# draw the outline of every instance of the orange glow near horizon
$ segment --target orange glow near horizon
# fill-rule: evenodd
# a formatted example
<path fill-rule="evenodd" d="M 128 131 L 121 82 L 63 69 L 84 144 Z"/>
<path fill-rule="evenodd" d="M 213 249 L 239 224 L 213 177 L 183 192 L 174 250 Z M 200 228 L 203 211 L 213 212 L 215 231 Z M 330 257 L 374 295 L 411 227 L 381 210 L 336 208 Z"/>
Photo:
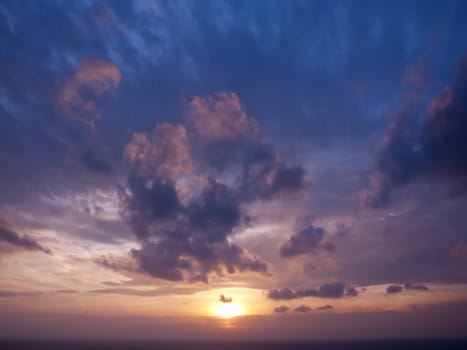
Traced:
<path fill-rule="evenodd" d="M 215 306 L 214 312 L 216 316 L 224 318 L 232 318 L 238 316 L 240 316 L 244 314 L 242 308 L 239 304 L 233 303 L 222 303 Z"/>

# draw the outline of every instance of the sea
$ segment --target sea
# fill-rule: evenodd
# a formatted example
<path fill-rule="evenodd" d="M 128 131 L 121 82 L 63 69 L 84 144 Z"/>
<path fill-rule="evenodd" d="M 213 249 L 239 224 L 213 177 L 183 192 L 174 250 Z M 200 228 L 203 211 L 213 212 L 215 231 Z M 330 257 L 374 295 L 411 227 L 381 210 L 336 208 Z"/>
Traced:
<path fill-rule="evenodd" d="M 126 350 L 303 350 L 307 349 L 314 350 L 387 350 L 410 349 L 432 350 L 432 349 L 455 350 L 460 349 L 467 350 L 467 338 L 463 339 L 411 339 L 371 340 L 331 341 L 231 341 L 227 342 L 217 341 L 152 341 L 130 340 L 59 340 L 49 339 L 45 340 L 23 339 L 0 339 L 0 349 L 10 350 L 95 350 L 99 349 Z"/>

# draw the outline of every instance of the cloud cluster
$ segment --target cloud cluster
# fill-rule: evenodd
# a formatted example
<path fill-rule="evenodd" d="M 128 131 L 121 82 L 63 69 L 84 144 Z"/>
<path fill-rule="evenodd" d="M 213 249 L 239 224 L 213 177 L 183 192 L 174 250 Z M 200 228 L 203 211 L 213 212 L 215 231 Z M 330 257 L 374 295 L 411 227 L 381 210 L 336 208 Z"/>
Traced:
<path fill-rule="evenodd" d="M 346 293 L 345 288 L 345 283 L 341 281 L 337 281 L 335 282 L 331 282 L 325 283 L 318 288 L 305 288 L 293 289 L 289 288 L 275 289 L 269 290 L 267 295 L 269 299 L 278 300 L 288 300 L 309 297 L 332 298 L 340 298 L 346 296 L 355 296 L 359 293 L 352 287 L 348 288 Z"/>
<path fill-rule="evenodd" d="M 131 173 L 128 179 L 128 186 L 120 190 L 122 214 L 131 227 L 133 232 L 141 241 L 141 248 L 130 250 L 130 256 L 140 269 L 154 277 L 175 281 L 207 281 L 210 273 L 221 275 L 238 271 L 251 271 L 269 274 L 268 264 L 245 249 L 231 242 L 230 237 L 250 221 L 242 206 L 252 201 L 271 198 L 284 193 L 290 194 L 306 190 L 307 184 L 303 168 L 299 166 L 290 167 L 282 161 L 271 143 L 261 136 L 253 119 L 248 117 L 236 95 L 232 93 L 220 93 L 207 98 L 195 97 L 188 106 L 188 125 L 175 126 L 165 123 L 156 125 L 152 137 L 136 133 L 125 149 L 124 156 L 130 166 Z M 233 152 L 227 152 L 222 160 L 223 166 L 229 168 L 228 172 L 221 170 L 217 159 L 202 156 L 216 151 L 221 145 L 232 148 Z"/>
<path fill-rule="evenodd" d="M 95 127 L 95 122 L 102 120 L 102 113 L 92 98 L 108 92 L 120 85 L 121 77 L 119 69 L 113 64 L 104 60 L 92 59 L 87 59 L 81 62 L 78 68 L 65 82 L 60 93 L 58 100 L 60 106 L 66 115 L 71 118 L 76 119 L 93 130 Z"/>
<path fill-rule="evenodd" d="M 376 207 L 383 205 L 388 201 L 391 189 L 395 186 L 402 185 L 418 177 L 434 176 L 458 179 L 464 187 L 466 183 L 464 180 L 467 173 L 467 153 L 464 151 L 467 147 L 467 57 L 464 57 L 461 63 L 457 80 L 447 85 L 441 93 L 433 99 L 424 113 L 420 113 L 420 104 L 417 98 L 412 96 L 395 117 L 388 129 L 377 155 L 376 169 L 370 177 L 370 187 L 367 198 L 367 204 Z"/>

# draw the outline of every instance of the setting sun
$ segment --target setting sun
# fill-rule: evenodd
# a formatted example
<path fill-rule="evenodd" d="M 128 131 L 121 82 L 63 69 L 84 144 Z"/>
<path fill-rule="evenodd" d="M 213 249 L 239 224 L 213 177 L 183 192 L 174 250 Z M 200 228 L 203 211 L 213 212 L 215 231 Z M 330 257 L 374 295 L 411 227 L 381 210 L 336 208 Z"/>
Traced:
<path fill-rule="evenodd" d="M 226 318 L 230 318 L 242 315 L 243 313 L 242 309 L 239 304 L 231 303 L 223 303 L 216 306 L 214 311 L 216 316 Z"/>

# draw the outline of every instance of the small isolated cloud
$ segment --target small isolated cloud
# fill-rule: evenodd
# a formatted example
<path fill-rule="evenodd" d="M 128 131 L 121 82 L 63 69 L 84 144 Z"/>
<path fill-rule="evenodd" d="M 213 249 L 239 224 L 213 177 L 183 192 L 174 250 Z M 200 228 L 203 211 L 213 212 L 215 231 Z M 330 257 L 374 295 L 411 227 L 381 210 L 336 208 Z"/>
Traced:
<path fill-rule="evenodd" d="M 276 307 L 273 309 L 275 313 L 285 313 L 289 311 L 290 309 L 289 307 L 282 305 L 277 307 Z"/>
<path fill-rule="evenodd" d="M 232 297 L 227 297 L 222 294 L 221 294 L 219 298 L 219 301 L 223 303 L 231 303 L 232 301 Z"/>
<path fill-rule="evenodd" d="M 280 248 L 280 255 L 285 258 L 287 258 L 305 254 L 313 253 L 319 250 L 333 251 L 334 247 L 332 243 L 326 241 L 325 236 L 325 230 L 320 227 L 316 227 L 311 224 L 299 230 L 290 237 Z"/>
<path fill-rule="evenodd" d="M 35 251 L 40 251 L 49 255 L 52 255 L 52 251 L 48 248 L 43 246 L 32 238 L 26 235 L 21 235 L 17 233 L 17 232 L 10 228 L 6 220 L 0 217 L 0 241 L 3 241 L 14 246 L 28 250 Z"/>
<path fill-rule="evenodd" d="M 339 298 L 344 297 L 345 283 L 341 281 L 331 282 L 321 285 L 318 289 L 314 288 L 310 288 L 290 289 L 292 288 L 273 289 L 268 291 L 268 298 L 276 300 L 287 300 L 308 297 L 335 298 Z"/>
<path fill-rule="evenodd" d="M 422 291 L 428 291 L 429 289 L 426 285 L 422 284 L 410 283 L 406 283 L 404 286 L 405 289 L 415 290 Z"/>
<path fill-rule="evenodd" d="M 303 304 L 299 306 L 294 309 L 295 313 L 296 312 L 306 313 L 311 311 L 311 308 L 308 306 Z"/>
<path fill-rule="evenodd" d="M 327 304 L 322 306 L 321 306 L 316 309 L 320 310 L 324 310 L 322 311 L 329 310 L 333 309 L 333 306 L 329 304 Z"/>
<path fill-rule="evenodd" d="M 96 97 L 112 90 L 120 85 L 121 75 L 117 67 L 113 64 L 104 60 L 92 59 L 87 59 L 81 62 L 78 68 L 65 82 L 63 86 L 58 99 L 59 105 L 65 114 L 69 117 L 77 120 L 94 130 L 96 121 L 100 121 L 103 117 L 101 111 L 91 97 Z"/>
<path fill-rule="evenodd" d="M 389 285 L 386 289 L 386 293 L 389 294 L 393 294 L 400 293 L 402 290 L 402 286 L 398 285 Z"/>
<path fill-rule="evenodd" d="M 352 287 L 348 288 L 345 294 L 345 296 L 347 296 L 354 297 L 358 295 L 359 293 L 356 288 Z"/>

